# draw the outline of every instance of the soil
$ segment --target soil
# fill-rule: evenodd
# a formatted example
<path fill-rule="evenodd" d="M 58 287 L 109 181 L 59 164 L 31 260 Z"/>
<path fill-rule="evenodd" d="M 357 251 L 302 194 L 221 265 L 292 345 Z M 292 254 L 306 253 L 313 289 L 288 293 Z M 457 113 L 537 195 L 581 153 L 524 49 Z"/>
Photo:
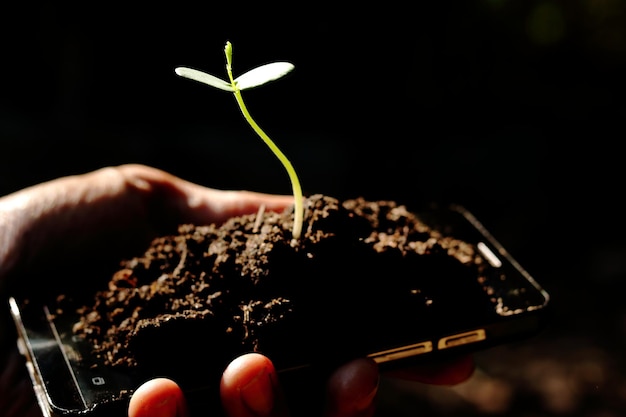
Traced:
<path fill-rule="evenodd" d="M 108 283 L 92 300 L 77 308 L 72 297 L 59 297 L 58 315 L 78 311 L 79 319 L 74 325 L 74 333 L 91 344 L 99 366 L 129 368 L 145 375 L 167 375 L 183 383 L 193 383 L 198 377 L 197 369 L 202 369 L 202 377 L 216 381 L 227 363 L 242 352 L 258 351 L 268 355 L 281 367 L 292 367 L 295 352 L 303 353 L 313 361 L 342 360 L 363 354 L 360 350 L 372 333 L 369 328 L 379 324 L 382 337 L 404 332 L 396 327 L 397 317 L 415 317 L 413 325 L 426 327 L 430 325 L 426 317 L 436 311 L 443 317 L 456 317 L 479 297 L 491 315 L 499 306 L 493 294 L 489 266 L 474 245 L 430 227 L 404 206 L 392 201 L 368 201 L 360 198 L 341 201 L 321 194 L 306 198 L 303 234 L 298 241 L 292 240 L 293 213 L 291 208 L 281 213 L 263 211 L 231 219 L 221 225 L 180 225 L 177 234 L 156 238 L 142 255 L 123 261 Z M 329 334 L 334 343 L 328 347 Z"/>

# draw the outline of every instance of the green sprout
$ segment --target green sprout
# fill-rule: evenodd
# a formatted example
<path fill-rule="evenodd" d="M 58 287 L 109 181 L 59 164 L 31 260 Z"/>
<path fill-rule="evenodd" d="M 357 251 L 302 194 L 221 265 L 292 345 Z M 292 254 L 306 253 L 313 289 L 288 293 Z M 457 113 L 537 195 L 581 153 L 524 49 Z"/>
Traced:
<path fill-rule="evenodd" d="M 303 204 L 302 192 L 298 177 L 290 161 L 254 120 L 251 116 L 243 100 L 241 90 L 253 88 L 282 77 L 294 68 L 293 64 L 286 62 L 276 62 L 263 65 L 234 78 L 232 72 L 232 46 L 230 42 L 226 42 L 224 50 L 226 58 L 226 69 L 230 82 L 226 81 L 201 71 L 185 67 L 179 67 L 175 69 L 175 73 L 180 76 L 203 83 L 216 88 L 233 93 L 237 103 L 245 119 L 252 128 L 261 138 L 281 162 L 287 171 L 290 179 L 295 200 L 294 213 L 294 222 L 292 234 L 293 239 L 298 240 L 301 236 L 304 209 Z"/>

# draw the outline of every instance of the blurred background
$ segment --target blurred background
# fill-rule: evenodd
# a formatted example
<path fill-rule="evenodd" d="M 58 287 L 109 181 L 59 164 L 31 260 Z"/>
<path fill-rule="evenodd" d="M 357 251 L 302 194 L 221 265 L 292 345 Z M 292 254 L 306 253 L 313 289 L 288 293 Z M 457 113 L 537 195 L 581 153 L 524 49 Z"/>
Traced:
<path fill-rule="evenodd" d="M 82 173 L 106 166 L 132 162 L 152 165 L 207 186 L 290 194 L 290 181 L 281 165 L 243 120 L 232 96 L 174 75 L 176 66 L 190 66 L 225 78 L 223 47 L 227 39 L 233 43 L 235 75 L 270 61 L 291 61 L 296 69 L 281 80 L 243 93 L 251 114 L 295 165 L 306 194 L 323 193 L 342 198 L 394 199 L 413 208 L 430 201 L 459 203 L 471 210 L 526 269 L 551 293 L 554 315 L 546 331 L 531 340 L 483 352 L 476 357 L 480 370 L 470 381 L 453 389 L 383 381 L 383 404 L 389 415 L 570 415 L 617 416 L 626 413 L 626 304 L 623 299 L 626 275 L 626 223 L 622 204 L 626 174 L 622 146 L 626 131 L 626 3 L 620 0 L 528 1 L 472 0 L 451 2 L 345 4 L 325 2 L 230 4 L 225 3 L 138 5 L 59 5 L 52 2 L 11 3 L 0 7 L 0 195 L 59 176 Z"/>

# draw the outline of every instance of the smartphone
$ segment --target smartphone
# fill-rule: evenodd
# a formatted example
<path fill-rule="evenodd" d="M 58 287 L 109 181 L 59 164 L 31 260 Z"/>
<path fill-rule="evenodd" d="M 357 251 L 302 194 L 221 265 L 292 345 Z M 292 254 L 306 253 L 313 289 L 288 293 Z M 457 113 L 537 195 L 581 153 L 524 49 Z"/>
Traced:
<path fill-rule="evenodd" d="M 413 317 L 410 297 L 398 299 L 398 309 L 390 320 L 388 312 L 378 311 L 375 303 L 365 306 L 362 311 L 351 311 L 352 317 L 363 317 L 364 325 L 355 328 L 366 329 L 369 336 L 353 335 L 358 342 L 347 348 L 345 344 L 337 342 L 333 332 L 317 338 L 305 348 L 297 346 L 303 340 L 282 335 L 292 343 L 278 343 L 270 355 L 281 374 L 293 376 L 299 372 L 306 372 L 322 364 L 332 364 L 358 356 L 368 356 L 377 362 L 382 371 L 451 355 L 458 355 L 529 337 L 541 330 L 545 323 L 549 304 L 549 295 L 540 285 L 502 246 L 469 211 L 458 205 L 431 208 L 416 213 L 422 221 L 446 235 L 451 235 L 475 245 L 482 256 L 491 266 L 491 288 L 489 296 L 469 299 L 449 288 L 447 294 L 455 308 L 436 309 L 426 313 L 420 310 L 421 318 Z M 46 302 L 10 298 L 10 310 L 18 331 L 18 346 L 25 359 L 39 404 L 45 417 L 84 416 L 125 416 L 130 395 L 149 375 L 90 365 L 90 345 L 71 331 L 74 321 L 66 316 L 57 317 Z M 216 385 L 198 370 L 182 387 L 190 397 L 202 400 L 217 393 Z M 190 355 L 196 354 L 198 347 L 189 345 Z M 342 329 L 333 324 L 334 332 Z"/>

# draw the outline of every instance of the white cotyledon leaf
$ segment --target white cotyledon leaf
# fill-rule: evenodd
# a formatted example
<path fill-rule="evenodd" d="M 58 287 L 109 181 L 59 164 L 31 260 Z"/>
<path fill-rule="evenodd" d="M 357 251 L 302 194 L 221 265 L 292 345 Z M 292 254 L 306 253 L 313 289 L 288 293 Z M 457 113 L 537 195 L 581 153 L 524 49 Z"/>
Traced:
<path fill-rule="evenodd" d="M 230 83 L 212 75 L 201 71 L 186 67 L 178 67 L 174 70 L 176 74 L 182 77 L 197 81 L 222 90 L 230 92 L 234 92 L 234 89 Z"/>
<path fill-rule="evenodd" d="M 259 86 L 271 81 L 278 79 L 294 69 L 294 65 L 288 62 L 274 62 L 257 67 L 239 76 L 234 80 L 239 90 L 244 90 Z"/>

